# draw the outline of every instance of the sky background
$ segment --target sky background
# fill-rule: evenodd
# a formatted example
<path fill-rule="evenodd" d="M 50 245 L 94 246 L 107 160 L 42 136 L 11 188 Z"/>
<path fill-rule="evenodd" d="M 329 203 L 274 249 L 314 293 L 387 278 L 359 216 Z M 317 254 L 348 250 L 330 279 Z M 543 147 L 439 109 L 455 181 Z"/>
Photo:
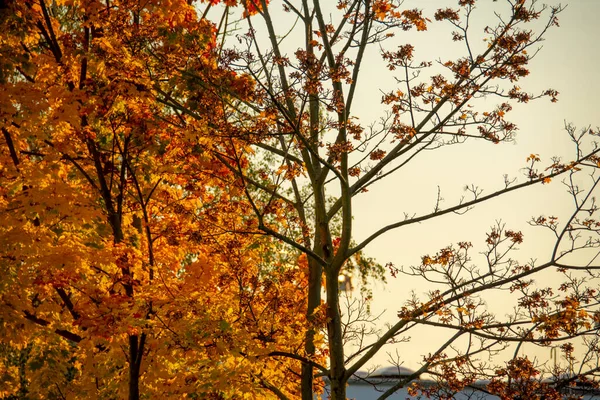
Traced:
<path fill-rule="evenodd" d="M 439 185 L 446 206 L 455 205 L 464 193 L 464 186 L 474 184 L 484 189 L 484 194 L 502 188 L 505 173 L 512 177 L 521 177 L 529 154 L 539 154 L 543 165 L 549 165 L 551 157 L 557 155 L 566 160 L 574 159 L 573 149 L 564 129 L 565 121 L 580 127 L 600 125 L 598 112 L 600 87 L 597 71 L 600 60 L 600 0 L 573 0 L 568 3 L 548 2 L 551 6 L 561 4 L 566 8 L 559 16 L 560 27 L 548 31 L 537 55 L 530 65 L 531 75 L 519 82 L 519 86 L 529 92 L 537 93 L 550 87 L 560 92 L 558 104 L 543 99 L 523 105 L 515 105 L 509 119 L 520 127 L 515 143 L 493 144 L 489 142 L 475 141 L 420 155 L 405 168 L 370 188 L 368 193 L 357 196 L 353 205 L 355 241 L 359 242 L 384 225 L 404 219 L 404 213 L 419 215 L 433 210 Z M 367 246 L 365 253 L 383 264 L 390 262 L 399 267 L 419 264 L 422 255 L 433 254 L 442 248 L 459 241 L 473 242 L 474 263 L 478 262 L 477 253 L 485 249 L 486 232 L 498 221 L 505 223 L 508 228 L 524 232 L 525 241 L 513 256 L 523 263 L 536 258 L 540 264 L 547 260 L 554 242 L 549 232 L 528 226 L 527 221 L 542 214 L 564 216 L 572 209 L 572 200 L 558 178 L 548 185 L 541 185 L 501 197 L 481 205 L 464 215 L 447 215 L 425 223 L 413 225 L 390 232 Z M 372 46 L 366 55 L 366 63 L 362 66 L 353 112 L 365 127 L 382 116 L 385 108 L 380 104 L 382 93 L 396 89 L 394 75 L 381 60 L 378 46 Z M 453 43 L 450 36 L 451 26 L 433 21 L 426 32 L 399 32 L 385 47 L 389 49 L 408 42 L 415 46 L 415 59 L 429 61 L 454 59 L 463 54 L 461 44 Z M 396 314 L 413 291 L 424 294 L 429 288 L 423 281 L 401 277 L 388 279 L 387 285 L 373 283 L 374 298 L 371 304 L 373 313 L 382 315 L 379 325 L 397 322 Z M 413 332 L 410 342 L 388 347 L 387 352 L 400 355 L 404 366 L 416 369 L 426 354 L 437 350 L 436 344 L 444 340 L 444 332 L 424 328 Z M 478 0 L 472 23 L 472 42 L 485 49 L 483 27 L 497 23 L 493 11 L 504 9 L 506 1 Z M 405 0 L 403 8 L 421 8 L 431 21 L 437 8 L 457 7 L 457 0 Z M 281 2 L 272 0 L 270 9 L 278 28 L 277 34 L 285 35 L 295 22 L 292 13 L 281 13 Z M 514 304 L 504 296 L 486 297 L 488 308 L 501 316 L 509 312 Z M 297 32 L 287 36 L 284 47 L 290 57 L 303 42 L 302 27 L 298 23 Z M 556 285 L 561 277 L 558 273 L 548 272 L 536 278 L 543 285 Z M 527 354 L 545 360 L 549 358 L 550 349 L 525 348 Z M 389 357 L 383 350 L 367 367 L 387 366 Z M 323 0 L 323 8 L 332 5 L 334 0 Z M 490 109 L 498 101 L 488 101 L 485 109 Z M 255 26 L 261 36 L 261 27 Z"/>
<path fill-rule="evenodd" d="M 509 118 L 520 127 L 514 144 L 470 143 L 446 148 L 421 157 L 400 173 L 372 188 L 368 194 L 357 198 L 354 207 L 356 241 L 365 237 L 386 223 L 403 219 L 403 212 L 420 214 L 433 210 L 438 184 L 447 205 L 453 204 L 462 196 L 464 185 L 475 184 L 485 189 L 484 194 L 501 187 L 504 173 L 514 178 L 519 175 L 529 153 L 539 154 L 543 163 L 549 163 L 551 156 L 560 155 L 566 160 L 573 158 L 572 147 L 564 129 L 565 121 L 580 127 L 600 125 L 599 105 L 600 81 L 596 72 L 600 61 L 600 25 L 596 22 L 600 13 L 600 2 L 595 0 L 574 0 L 563 4 L 565 10 L 559 15 L 560 27 L 549 31 L 540 51 L 530 65 L 531 75 L 518 83 L 521 87 L 534 93 L 550 86 L 560 92 L 558 104 L 543 99 L 523 105 L 517 105 Z M 451 215 L 389 233 L 369 246 L 367 252 L 381 263 L 409 266 L 418 264 L 421 258 L 457 241 L 471 241 L 474 246 L 474 263 L 477 253 L 485 248 L 485 234 L 499 219 L 509 228 L 525 233 L 525 241 L 513 256 L 523 263 L 536 258 L 540 264 L 547 260 L 554 242 L 548 231 L 528 226 L 527 221 L 539 214 L 565 216 L 572 208 L 572 199 L 558 179 L 549 185 L 538 186 L 501 197 L 479 206 L 464 215 Z M 373 314 L 383 313 L 382 322 L 395 323 L 397 311 L 413 290 L 420 294 L 427 289 L 421 280 L 400 277 L 388 279 L 388 285 L 374 284 Z M 445 336 L 442 332 L 424 328 L 412 334 L 411 342 L 387 348 L 387 352 L 395 356 L 397 350 L 406 367 L 417 369 L 424 355 L 436 349 L 433 344 L 442 342 Z M 413 35 L 405 41 L 414 44 L 417 56 L 424 59 L 451 58 L 451 44 L 444 29 L 432 23 L 427 33 Z M 381 107 L 377 102 L 377 96 L 366 91 L 376 86 L 386 90 L 391 81 L 384 82 L 380 77 L 388 75 L 384 65 L 372 62 L 370 66 L 373 72 L 364 75 L 362 98 L 363 108 L 355 106 L 355 110 L 364 109 L 367 119 L 381 113 Z M 456 1 L 405 1 L 406 8 L 419 7 L 431 18 L 437 8 L 455 6 Z M 500 4 L 487 0 L 479 0 L 476 22 L 483 26 L 494 23 L 493 9 Z M 513 304 L 504 297 L 496 296 L 486 298 L 489 309 L 500 315 L 510 312 Z M 556 285 L 562 277 L 557 273 L 549 272 L 535 279 L 546 285 Z M 549 358 L 550 350 L 529 347 L 524 350 L 542 360 Z M 369 366 L 387 365 L 389 357 L 384 351 L 378 355 Z"/>

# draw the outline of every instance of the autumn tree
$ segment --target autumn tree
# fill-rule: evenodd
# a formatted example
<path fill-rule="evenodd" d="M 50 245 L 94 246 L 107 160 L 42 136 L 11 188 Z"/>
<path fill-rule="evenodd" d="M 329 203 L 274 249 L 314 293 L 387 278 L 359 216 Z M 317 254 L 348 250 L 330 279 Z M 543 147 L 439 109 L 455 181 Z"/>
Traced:
<path fill-rule="evenodd" d="M 515 104 L 557 99 L 558 92 L 550 88 L 534 94 L 520 86 L 547 30 L 557 26 L 561 7 L 549 7 L 530 0 L 497 1 L 498 13 L 486 16 L 489 25 L 479 30 L 473 20 L 478 4 L 475 0 L 460 0 L 428 16 L 418 9 L 403 9 L 400 0 L 357 0 L 332 2 L 284 0 L 280 5 L 257 0 L 246 3 L 245 18 L 227 25 L 229 13 L 220 18 L 223 45 L 220 62 L 256 81 L 250 101 L 223 90 L 230 113 L 228 119 L 237 129 L 235 138 L 247 145 L 232 152 L 218 151 L 216 156 L 237 178 L 236 186 L 242 190 L 253 211 L 258 231 L 287 245 L 290 251 L 306 255 L 308 280 L 306 317 L 315 324 L 303 333 L 302 399 L 309 400 L 322 375 L 328 380 L 331 399 L 346 399 L 346 381 L 388 344 L 409 335 L 417 325 L 454 331 L 445 345 L 430 350 L 418 371 L 381 396 L 385 398 L 423 372 L 436 374 L 452 393 L 494 370 L 471 362 L 481 353 L 491 353 L 512 343 L 563 344 L 580 335 L 590 352 L 597 355 L 592 339 L 598 328 L 594 257 L 598 244 L 593 195 L 598 181 L 595 130 L 565 129 L 573 142 L 572 158 L 565 161 L 556 158 L 544 165 L 535 153 L 525 161 L 522 178 L 499 177 L 499 184 L 489 193 L 475 185 L 467 187 L 467 196 L 445 207 L 440 197 L 432 199 L 433 212 L 390 222 L 358 242 L 353 227 L 353 209 L 356 197 L 404 170 L 414 160 L 452 146 L 459 149 L 465 142 L 484 141 L 490 146 L 513 141 L 518 128 L 508 117 Z M 366 276 L 378 266 L 359 255 L 388 232 L 450 214 L 466 212 L 477 205 L 534 185 L 550 184 L 563 177 L 575 202 L 571 216 L 563 221 L 544 215 L 530 222 L 550 230 L 555 236 L 555 248 L 543 263 L 519 262 L 512 258 L 513 251 L 523 240 L 522 233 L 499 224 L 487 233 L 484 264 L 472 266 L 472 245 L 464 241 L 423 257 L 420 264 L 411 268 L 388 267 L 393 274 L 418 276 L 435 288 L 414 297 L 398 311 L 398 322 L 349 355 L 343 346 L 346 329 L 340 304 L 339 277 L 352 265 Z M 398 85 L 383 88 L 381 122 L 362 121 L 356 104 L 361 86 L 378 84 L 360 73 L 375 47 Z M 453 32 L 445 39 L 462 47 L 453 59 L 439 59 L 433 48 L 416 55 L 417 49 L 402 39 L 410 31 L 425 31 L 433 24 L 448 24 Z M 491 315 L 482 299 L 486 292 L 509 289 L 518 299 L 520 310 L 506 319 Z M 565 272 L 565 283 L 557 290 L 535 287 L 534 277 L 552 269 Z M 315 364 L 315 338 L 322 328 L 327 334 L 328 365 Z M 534 377 L 533 366 L 516 358 L 503 371 L 504 377 L 521 368 Z M 591 251 L 590 264 L 573 264 L 569 256 L 578 251 Z M 190 69 L 179 72 L 198 85 L 211 85 Z M 496 382 L 489 390 L 514 395 L 514 390 Z M 206 118 L 202 112 L 186 108 L 185 112 L 199 120 Z M 588 277 L 577 277 L 576 269 L 586 270 Z M 596 368 L 582 367 L 581 376 Z M 169 103 L 174 110 L 183 110 L 177 103 Z M 281 7 L 288 16 L 280 19 Z M 246 172 L 240 165 L 250 163 Z M 349 263 L 358 256 L 362 261 Z"/>
<path fill-rule="evenodd" d="M 304 339 L 295 334 L 306 330 L 305 305 L 306 268 L 300 254 L 287 254 L 269 237 L 241 234 L 257 228 L 232 171 L 222 164 L 219 154 L 245 153 L 247 144 L 234 139 L 238 128 L 227 122 L 226 108 L 214 106 L 231 98 L 252 101 L 252 80 L 218 64 L 216 27 L 186 1 L 35 1 L 9 2 L 0 11 L 0 92 L 0 256 L 1 396 L 26 395 L 37 398 L 101 398 L 262 397 L 271 392 L 293 397 L 299 385 L 289 372 L 300 368 L 294 356 Z M 211 84 L 204 87 L 180 72 L 189 70 Z M 236 171 L 247 171 L 247 161 L 237 156 Z M 175 108 L 176 104 L 203 117 L 198 120 Z"/>

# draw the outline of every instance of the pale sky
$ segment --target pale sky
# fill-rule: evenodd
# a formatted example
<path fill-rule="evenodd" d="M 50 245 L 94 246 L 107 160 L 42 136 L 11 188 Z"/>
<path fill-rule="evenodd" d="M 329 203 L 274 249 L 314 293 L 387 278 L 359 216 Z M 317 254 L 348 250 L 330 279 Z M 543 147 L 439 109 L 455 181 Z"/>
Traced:
<path fill-rule="evenodd" d="M 487 193 L 501 186 L 504 173 L 517 177 L 530 153 L 540 154 L 542 161 L 548 162 L 551 156 L 561 155 L 566 159 L 572 159 L 570 143 L 563 128 L 565 120 L 580 127 L 600 125 L 599 106 L 600 80 L 596 74 L 600 61 L 600 25 L 596 22 L 600 13 L 600 0 L 572 0 L 559 16 L 560 28 L 550 30 L 540 52 L 531 64 L 531 75 L 520 83 L 521 87 L 534 92 L 549 87 L 560 91 L 559 102 L 554 104 L 545 99 L 515 107 L 511 118 L 520 128 L 515 144 L 469 144 L 453 147 L 421 157 L 403 172 L 382 183 L 355 202 L 355 230 L 358 241 L 384 224 L 403 218 L 404 212 L 421 214 L 432 210 L 439 184 L 446 204 L 451 206 L 462 194 L 464 185 L 473 183 L 481 186 Z M 540 214 L 561 216 L 572 210 L 572 201 L 559 181 L 508 195 L 480 206 L 463 216 L 452 215 L 390 233 L 370 245 L 366 253 L 384 264 L 388 262 L 406 266 L 418 264 L 421 256 L 432 253 L 456 241 L 472 241 L 475 251 L 484 250 L 485 232 L 499 219 L 512 229 L 523 231 L 526 240 L 515 255 L 523 263 L 534 257 L 541 263 L 548 260 L 548 249 L 553 243 L 552 238 L 546 231 L 528 226 L 527 221 Z M 372 305 L 374 313 L 386 310 L 382 321 L 393 323 L 397 322 L 396 313 L 412 289 L 421 294 L 427 289 L 422 281 L 403 278 L 389 278 L 387 286 L 377 285 Z M 423 355 L 436 350 L 432 343 L 442 342 L 437 332 L 424 328 L 409 343 L 396 346 L 408 368 L 417 369 Z M 433 25 L 423 38 L 413 41 L 418 56 L 426 58 L 429 52 L 438 56 L 448 43 L 446 38 L 441 43 Z M 454 1 L 429 0 L 416 1 L 405 1 L 406 8 L 419 7 L 427 10 L 456 5 Z M 478 5 L 482 25 L 494 23 L 488 8 L 499 5 L 489 0 L 479 0 Z M 505 299 L 488 299 L 489 308 L 501 314 L 507 305 Z M 374 87 L 385 72 L 373 73 L 366 88 Z M 527 349 L 541 359 L 548 358 L 550 349 L 537 350 Z M 386 352 L 375 357 L 373 364 L 387 365 Z M 376 115 L 378 104 L 374 102 L 365 112 Z M 552 274 L 547 284 L 556 282 L 557 274 Z"/>

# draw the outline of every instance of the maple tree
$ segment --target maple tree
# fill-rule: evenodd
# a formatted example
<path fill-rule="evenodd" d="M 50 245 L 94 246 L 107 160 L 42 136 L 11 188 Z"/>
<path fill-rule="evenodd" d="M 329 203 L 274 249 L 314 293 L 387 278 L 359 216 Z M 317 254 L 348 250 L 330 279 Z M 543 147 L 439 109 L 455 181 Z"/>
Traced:
<path fill-rule="evenodd" d="M 247 100 L 253 86 L 249 79 L 217 64 L 216 27 L 186 1 L 39 1 L 10 2 L 2 10 L 0 42 L 0 121 L 3 139 L 0 145 L 0 307 L 2 396 L 29 396 L 37 398 L 182 398 L 265 397 L 265 392 L 294 394 L 299 384 L 290 372 L 299 369 L 299 360 L 287 356 L 304 342 L 295 332 L 305 330 L 305 273 L 300 255 L 285 253 L 269 237 L 240 234 L 254 229 L 249 207 L 236 187 L 233 173 L 224 166 L 217 156 L 245 150 L 246 144 L 231 139 L 236 128 L 226 121 L 225 109 L 214 106 L 225 100 L 224 91 Z M 205 88 L 180 73 L 188 69 L 212 84 Z M 204 116 L 198 120 L 172 107 L 175 103 Z"/>

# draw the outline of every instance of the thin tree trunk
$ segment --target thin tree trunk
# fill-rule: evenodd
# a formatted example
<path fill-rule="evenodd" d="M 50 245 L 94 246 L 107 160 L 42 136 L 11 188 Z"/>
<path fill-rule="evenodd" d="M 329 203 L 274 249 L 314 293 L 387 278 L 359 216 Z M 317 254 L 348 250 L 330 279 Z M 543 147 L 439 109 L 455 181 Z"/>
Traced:
<path fill-rule="evenodd" d="M 321 265 L 315 260 L 309 260 L 309 280 L 307 314 L 307 319 L 310 324 L 314 318 L 314 313 L 321 302 L 321 284 L 323 269 Z M 310 141 L 314 151 L 318 152 L 318 142 L 320 115 L 319 114 L 319 103 L 318 93 L 314 92 L 309 94 L 310 134 Z M 313 400 L 313 389 L 314 373 L 312 365 L 304 364 L 302 370 L 302 400 Z M 314 53 L 312 33 L 312 24 L 308 2 L 304 0 L 303 5 L 306 43 L 305 41 L 306 50 L 310 57 L 314 58 Z M 306 159 L 314 169 L 311 173 L 311 183 L 315 189 L 319 189 L 321 180 L 320 176 L 321 174 L 318 161 L 314 159 Z M 311 327 L 307 332 L 305 345 L 306 357 L 314 356 L 315 352 L 315 347 L 314 340 L 315 330 Z M 324 220 L 325 215 L 323 205 L 320 201 L 316 206 L 317 210 L 315 214 L 317 225 Z M 323 257 L 323 238 L 314 238 L 315 252 Z M 315 83 L 318 79 L 314 70 L 307 71 L 311 81 Z"/>
<path fill-rule="evenodd" d="M 139 335 L 133 335 L 129 336 L 129 393 L 128 400 L 140 400 L 140 392 L 139 385 L 141 364 L 145 343 L 146 334 Z"/>
<path fill-rule="evenodd" d="M 307 318 L 310 324 L 314 318 L 314 313 L 321 301 L 321 283 L 322 268 L 317 261 L 309 260 L 309 284 L 308 291 L 307 314 Z M 305 362 L 302 366 L 301 384 L 302 400 L 313 400 L 313 383 L 314 377 L 313 366 Z M 314 340 L 315 330 L 312 328 L 307 331 L 306 335 L 305 348 L 306 356 L 310 358 L 315 352 L 315 347 Z"/>
<path fill-rule="evenodd" d="M 327 325 L 329 352 L 330 372 L 329 374 L 331 395 L 331 400 L 346 400 L 346 385 L 345 378 L 344 353 L 342 337 L 341 318 L 339 299 L 339 290 L 338 273 L 327 270 L 326 277 L 327 301 Z"/>

